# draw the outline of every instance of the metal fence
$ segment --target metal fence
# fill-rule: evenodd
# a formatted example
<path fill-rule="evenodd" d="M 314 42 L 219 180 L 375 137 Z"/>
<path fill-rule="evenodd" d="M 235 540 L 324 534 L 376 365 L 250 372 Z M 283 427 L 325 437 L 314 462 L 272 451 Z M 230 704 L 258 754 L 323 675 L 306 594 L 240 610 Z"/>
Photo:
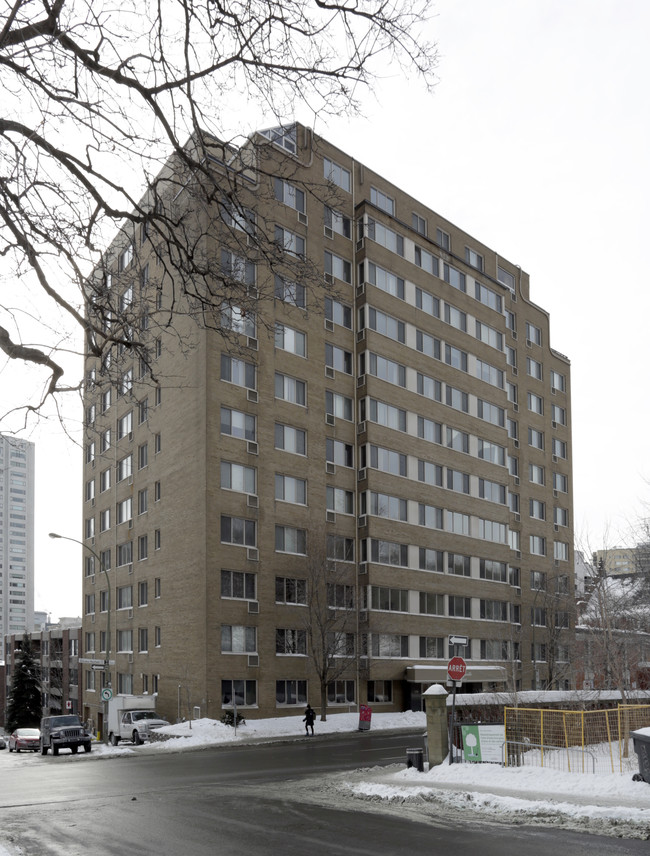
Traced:
<path fill-rule="evenodd" d="M 505 707 L 504 712 L 505 737 L 504 752 L 504 765 L 509 766 L 530 765 L 560 769 L 570 772 L 620 772 L 636 770 L 637 762 L 629 733 L 637 729 L 650 726 L 650 705 L 619 705 L 617 709 L 582 711 Z"/>

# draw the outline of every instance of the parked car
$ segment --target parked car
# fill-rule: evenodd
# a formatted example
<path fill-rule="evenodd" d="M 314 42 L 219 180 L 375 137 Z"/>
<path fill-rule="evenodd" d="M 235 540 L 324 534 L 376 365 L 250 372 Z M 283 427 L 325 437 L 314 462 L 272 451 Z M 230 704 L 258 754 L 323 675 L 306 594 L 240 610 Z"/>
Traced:
<path fill-rule="evenodd" d="M 5 749 L 6 747 L 6 742 L 4 738 L 5 737 L 0 736 L 0 750 Z"/>
<path fill-rule="evenodd" d="M 23 750 L 35 752 L 39 750 L 40 742 L 40 731 L 36 728 L 20 728 L 13 731 L 9 738 L 9 752 L 19 752 Z"/>
<path fill-rule="evenodd" d="M 83 746 L 85 753 L 91 752 L 92 735 L 83 726 L 78 715 L 58 715 L 43 717 L 41 721 L 40 742 L 40 750 L 42 755 L 46 755 L 49 748 L 53 756 L 59 755 L 59 749 L 69 748 L 73 755 L 77 753 L 79 747 Z"/>

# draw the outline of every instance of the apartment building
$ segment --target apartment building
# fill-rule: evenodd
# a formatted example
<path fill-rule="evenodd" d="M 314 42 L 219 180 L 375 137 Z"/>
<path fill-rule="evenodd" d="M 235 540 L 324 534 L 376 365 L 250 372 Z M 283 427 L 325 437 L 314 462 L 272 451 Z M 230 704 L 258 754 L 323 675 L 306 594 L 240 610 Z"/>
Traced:
<path fill-rule="evenodd" d="M 79 683 L 79 656 L 81 629 L 81 621 L 78 617 L 62 618 L 55 624 L 44 623 L 39 629 L 28 633 L 34 655 L 39 667 L 39 674 L 42 689 L 43 715 L 54 715 L 62 713 L 80 713 L 82 706 Z M 3 641 L 5 664 L 5 677 L 3 690 L 6 698 L 11 688 L 13 669 L 23 647 L 24 633 L 7 635 Z M 0 704 L 0 718 L 5 714 L 5 706 Z M 0 719 L 0 724 L 4 724 L 4 719 Z"/>
<path fill-rule="evenodd" d="M 115 661 L 105 673 L 84 667 L 84 718 L 101 718 L 100 690 L 110 681 L 113 692 L 158 692 L 158 708 L 170 719 L 197 709 L 217 719 L 235 703 L 247 718 L 293 714 L 307 703 L 334 711 L 367 702 L 376 710 L 420 709 L 423 689 L 446 678 L 450 634 L 466 636 L 467 690 L 568 686 L 573 580 L 570 372 L 569 359 L 551 348 L 549 315 L 530 300 L 528 275 L 424 204 L 300 125 L 259 133 L 238 151 L 225 147 L 207 162 L 225 189 L 212 208 L 198 203 L 171 160 L 150 206 L 171 205 L 186 236 L 194 223 L 208 274 L 189 299 L 170 276 L 165 246 L 146 224 L 117 236 L 96 276 L 89 312 L 116 338 L 109 355 L 87 357 L 84 493 L 84 658 Z M 205 282 L 214 272 L 224 301 L 210 314 Z M 148 351 L 132 349 L 129 337 L 136 328 Z M 241 201 L 232 202 L 233 172 L 238 174 Z"/>
<path fill-rule="evenodd" d="M 34 621 L 34 504 L 35 448 L 33 443 L 10 436 L 0 436 L 0 637 L 32 630 Z"/>

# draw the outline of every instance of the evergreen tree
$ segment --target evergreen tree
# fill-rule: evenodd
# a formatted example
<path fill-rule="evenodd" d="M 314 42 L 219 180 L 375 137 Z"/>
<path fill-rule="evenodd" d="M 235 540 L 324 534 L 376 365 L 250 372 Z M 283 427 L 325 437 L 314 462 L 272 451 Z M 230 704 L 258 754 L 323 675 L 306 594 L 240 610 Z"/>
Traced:
<path fill-rule="evenodd" d="M 22 649 L 16 652 L 7 706 L 6 729 L 10 732 L 19 727 L 39 727 L 42 709 L 40 673 L 40 666 L 35 657 L 29 635 L 25 633 L 23 637 Z"/>

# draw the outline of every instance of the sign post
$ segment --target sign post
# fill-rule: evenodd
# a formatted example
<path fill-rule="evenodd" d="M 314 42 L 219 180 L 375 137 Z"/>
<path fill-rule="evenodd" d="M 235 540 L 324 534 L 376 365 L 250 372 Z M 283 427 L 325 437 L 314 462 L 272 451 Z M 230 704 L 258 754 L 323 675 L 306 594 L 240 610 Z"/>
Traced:
<path fill-rule="evenodd" d="M 466 673 L 466 662 L 459 654 L 459 648 L 468 646 L 469 640 L 467 636 L 453 635 L 449 635 L 449 651 L 454 653 L 448 664 L 447 670 L 449 680 L 451 680 L 453 688 L 452 693 L 452 708 L 449 726 L 449 762 L 451 765 L 454 761 L 454 753 L 453 734 L 455 722 L 455 706 L 457 686 L 461 683 Z"/>

